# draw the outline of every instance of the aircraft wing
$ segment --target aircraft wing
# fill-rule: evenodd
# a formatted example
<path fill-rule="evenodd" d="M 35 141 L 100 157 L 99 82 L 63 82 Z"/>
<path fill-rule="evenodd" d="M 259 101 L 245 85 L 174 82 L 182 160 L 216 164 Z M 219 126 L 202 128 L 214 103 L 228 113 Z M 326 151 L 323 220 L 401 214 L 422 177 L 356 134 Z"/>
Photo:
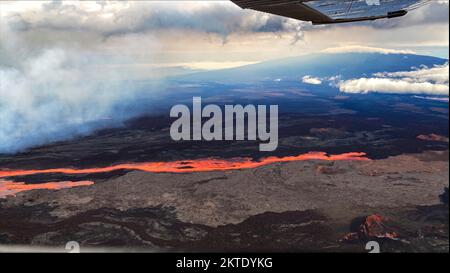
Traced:
<path fill-rule="evenodd" d="M 236 4 L 242 8 L 255 10 L 282 16 L 305 21 L 310 21 L 314 24 L 329 24 L 349 22 L 373 20 L 384 18 L 389 18 L 398 17 L 406 15 L 409 10 L 417 8 L 426 4 L 431 0 L 312 0 L 298 0 L 294 1 L 290 0 L 231 0 Z"/>

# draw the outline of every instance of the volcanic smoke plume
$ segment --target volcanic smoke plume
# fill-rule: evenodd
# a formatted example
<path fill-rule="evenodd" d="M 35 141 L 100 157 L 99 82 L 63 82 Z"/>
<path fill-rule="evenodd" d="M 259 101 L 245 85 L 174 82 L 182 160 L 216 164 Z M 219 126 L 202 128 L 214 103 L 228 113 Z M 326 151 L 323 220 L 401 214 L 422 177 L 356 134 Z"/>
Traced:
<path fill-rule="evenodd" d="M 2 24 L 2 37 L 9 37 L 0 41 L 0 153 L 14 153 L 27 148 L 90 133 L 99 128 L 118 126 L 125 120 L 142 114 L 151 112 L 151 105 L 155 90 L 162 91 L 160 81 L 154 80 L 148 81 L 143 85 L 130 80 L 130 75 L 125 75 L 112 69 L 104 70 L 114 60 L 89 50 L 72 47 L 60 47 L 56 46 L 40 48 L 30 48 L 15 32 L 8 29 L 8 24 Z M 152 74 L 152 69 L 148 69 L 148 73 Z"/>

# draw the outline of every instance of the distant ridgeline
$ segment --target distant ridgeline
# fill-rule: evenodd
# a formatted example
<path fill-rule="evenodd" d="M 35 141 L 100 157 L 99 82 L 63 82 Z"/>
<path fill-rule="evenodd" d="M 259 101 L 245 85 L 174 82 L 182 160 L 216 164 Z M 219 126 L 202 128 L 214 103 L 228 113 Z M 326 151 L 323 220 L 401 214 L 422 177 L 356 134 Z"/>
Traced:
<path fill-rule="evenodd" d="M 197 82 L 246 83 L 260 81 L 280 79 L 289 80 L 298 80 L 307 75 L 313 75 L 319 77 L 331 77 L 339 75 L 346 79 L 358 77 L 370 76 L 375 73 L 384 72 L 411 71 L 414 67 L 419 68 L 422 66 L 432 67 L 435 65 L 443 65 L 449 61 L 446 59 L 428 56 L 409 54 L 356 53 L 326 53 L 322 54 L 314 54 L 271 61 L 235 68 L 207 72 L 203 72 L 171 78 L 176 81 Z"/>

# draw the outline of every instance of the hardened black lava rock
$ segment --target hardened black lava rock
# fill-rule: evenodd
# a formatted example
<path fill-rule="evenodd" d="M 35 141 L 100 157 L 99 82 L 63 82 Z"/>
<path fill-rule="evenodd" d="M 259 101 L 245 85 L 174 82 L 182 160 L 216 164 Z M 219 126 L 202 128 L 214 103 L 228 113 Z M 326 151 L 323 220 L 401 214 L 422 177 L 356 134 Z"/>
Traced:
<path fill-rule="evenodd" d="M 440 196 L 441 201 L 445 204 L 448 205 L 449 203 L 449 188 L 447 188 L 449 187 L 445 188 L 444 193 L 441 195 Z"/>

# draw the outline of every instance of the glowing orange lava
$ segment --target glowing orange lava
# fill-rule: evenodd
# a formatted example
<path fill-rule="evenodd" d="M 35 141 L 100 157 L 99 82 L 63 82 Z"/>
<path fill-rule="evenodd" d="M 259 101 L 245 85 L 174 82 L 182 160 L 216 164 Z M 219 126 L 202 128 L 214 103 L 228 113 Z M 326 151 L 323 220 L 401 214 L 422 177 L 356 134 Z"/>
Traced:
<path fill-rule="evenodd" d="M 38 189 L 57 190 L 68 188 L 78 187 L 83 186 L 89 186 L 95 183 L 91 181 L 81 181 L 75 182 L 67 181 L 57 182 L 53 182 L 37 184 L 26 184 L 22 182 L 17 182 L 2 180 L 0 180 L 0 198 L 4 198 L 8 196 L 14 196 L 18 193 L 26 191 L 34 190 Z"/>
<path fill-rule="evenodd" d="M 250 158 L 240 158 L 228 160 L 209 158 L 211 159 L 187 160 L 183 161 L 163 162 L 131 163 L 122 164 L 106 167 L 81 169 L 65 168 L 61 168 L 34 170 L 0 170 L 0 178 L 19 176 L 24 176 L 38 174 L 58 173 L 67 174 L 83 174 L 104 173 L 119 170 L 136 170 L 155 173 L 189 173 L 198 172 L 221 171 L 247 169 L 255 168 L 275 163 L 286 162 L 311 160 L 332 161 L 341 161 L 345 160 L 362 161 L 369 161 L 365 153 L 358 152 L 339 154 L 341 155 L 328 155 L 322 152 L 312 152 L 296 156 L 278 157 L 268 157 L 256 162 Z"/>

